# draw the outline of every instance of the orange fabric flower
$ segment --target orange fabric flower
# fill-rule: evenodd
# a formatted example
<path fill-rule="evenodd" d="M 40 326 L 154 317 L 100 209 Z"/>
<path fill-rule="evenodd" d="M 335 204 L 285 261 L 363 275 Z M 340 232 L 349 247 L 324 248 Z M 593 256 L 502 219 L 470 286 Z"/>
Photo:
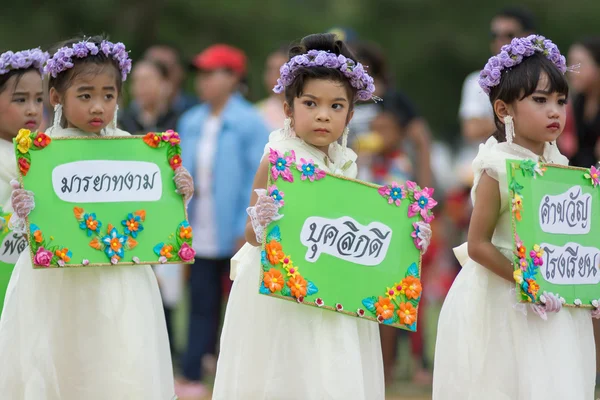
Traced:
<path fill-rule="evenodd" d="M 382 317 L 384 320 L 393 317 L 393 313 L 395 309 L 394 305 L 389 298 L 384 298 L 380 296 L 379 301 L 375 303 L 376 311 L 377 315 Z"/>
<path fill-rule="evenodd" d="M 44 133 L 43 132 L 39 132 L 36 137 L 33 143 L 36 147 L 40 148 L 44 148 L 51 143 L 51 138 Z"/>
<path fill-rule="evenodd" d="M 281 272 L 275 268 L 271 268 L 269 271 L 264 274 L 263 280 L 265 285 L 271 292 L 275 292 L 281 290 L 285 281 L 283 276 Z"/>
<path fill-rule="evenodd" d="M 192 237 L 192 230 L 191 226 L 182 226 L 181 225 L 179 234 L 180 238 L 185 239 L 191 239 Z"/>
<path fill-rule="evenodd" d="M 536 281 L 532 279 L 528 279 L 526 280 L 528 283 L 528 291 L 532 296 L 537 297 L 537 294 L 540 288 Z"/>
<path fill-rule="evenodd" d="M 154 148 L 158 147 L 161 142 L 161 137 L 157 134 L 153 132 L 149 132 L 144 136 L 143 141 L 149 146 Z"/>
<path fill-rule="evenodd" d="M 160 254 L 161 256 L 165 256 L 168 260 L 169 259 L 173 257 L 173 254 L 171 253 L 173 249 L 173 246 L 171 245 L 166 245 L 161 249 Z"/>
<path fill-rule="evenodd" d="M 91 216 L 88 216 L 88 218 L 86 221 L 86 225 L 88 229 L 92 231 L 96 231 L 98 227 L 98 221 Z"/>
<path fill-rule="evenodd" d="M 273 266 L 279 263 L 283 260 L 285 256 L 280 243 L 275 240 L 270 241 L 265 247 L 267 257 L 269 261 Z"/>
<path fill-rule="evenodd" d="M 36 243 L 41 243 L 43 240 L 42 232 L 40 230 L 36 230 L 34 233 L 34 239 Z"/>
<path fill-rule="evenodd" d="M 413 276 L 408 276 L 402 280 L 402 286 L 408 300 L 409 299 L 419 299 L 422 289 L 422 287 L 419 279 Z"/>
<path fill-rule="evenodd" d="M 101 250 L 102 249 L 102 245 L 98 239 L 99 238 L 95 238 L 91 240 L 89 244 L 90 246 L 91 247 L 97 250 Z"/>
<path fill-rule="evenodd" d="M 181 167 L 182 163 L 181 157 L 178 155 L 176 155 L 169 159 L 169 163 L 172 169 L 175 170 Z"/>
<path fill-rule="evenodd" d="M 61 250 L 56 250 L 55 255 L 65 262 L 69 262 L 70 260 L 69 252 L 68 248 L 64 248 Z"/>
<path fill-rule="evenodd" d="M 119 238 L 114 238 L 110 240 L 110 246 L 113 251 L 117 252 L 122 246 L 121 241 L 120 243 Z"/>
<path fill-rule="evenodd" d="M 136 240 L 131 237 L 128 237 L 127 240 L 127 247 L 130 249 L 132 249 L 136 247 L 138 243 Z"/>
<path fill-rule="evenodd" d="M 131 220 L 126 220 L 126 227 L 130 230 L 128 231 L 134 232 L 138 231 L 139 227 L 139 222 L 134 219 L 129 219 Z"/>
<path fill-rule="evenodd" d="M 522 246 L 518 247 L 518 254 L 519 258 L 525 258 L 526 256 L 526 250 L 525 246 Z"/>
<path fill-rule="evenodd" d="M 417 311 L 411 303 L 401 303 L 397 312 L 399 318 L 401 323 L 408 325 L 412 325 L 416 321 L 417 317 Z"/>
<path fill-rule="evenodd" d="M 300 274 L 295 277 L 290 278 L 287 282 L 287 286 L 290 287 L 293 296 L 297 298 L 305 296 L 307 291 L 307 282 Z"/>

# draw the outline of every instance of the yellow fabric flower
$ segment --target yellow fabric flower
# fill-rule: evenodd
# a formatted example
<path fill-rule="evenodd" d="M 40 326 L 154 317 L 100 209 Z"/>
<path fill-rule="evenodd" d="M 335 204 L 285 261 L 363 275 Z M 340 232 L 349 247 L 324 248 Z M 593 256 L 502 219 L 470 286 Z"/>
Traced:
<path fill-rule="evenodd" d="M 387 287 L 386 290 L 386 295 L 388 298 L 388 299 L 392 300 L 396 299 L 396 298 L 399 294 L 396 289 L 395 287 Z"/>
<path fill-rule="evenodd" d="M 522 269 L 518 269 L 513 272 L 513 277 L 515 281 L 517 284 L 521 284 L 523 281 Z"/>
<path fill-rule="evenodd" d="M 31 134 L 30 130 L 24 129 L 20 129 L 16 138 L 17 145 L 17 149 L 22 153 L 27 153 L 32 144 L 32 139 L 30 138 L 30 134 Z"/>

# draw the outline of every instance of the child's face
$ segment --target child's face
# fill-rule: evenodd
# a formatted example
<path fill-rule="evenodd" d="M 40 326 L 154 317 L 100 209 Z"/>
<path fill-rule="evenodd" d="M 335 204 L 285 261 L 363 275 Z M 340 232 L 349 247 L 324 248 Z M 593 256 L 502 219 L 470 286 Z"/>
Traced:
<path fill-rule="evenodd" d="M 381 139 L 381 151 L 383 153 L 398 149 L 402 139 L 402 129 L 398 124 L 394 116 L 388 112 L 379 112 L 371 123 L 371 130 L 375 132 Z"/>
<path fill-rule="evenodd" d="M 304 83 L 303 94 L 299 97 L 294 99 L 293 110 L 287 103 L 283 104 L 286 115 L 292 119 L 292 125 L 297 136 L 306 142 L 327 153 L 328 146 L 339 139 L 353 115 L 353 111 L 349 111 L 351 103 L 344 85 L 340 82 L 321 79 L 311 79 Z"/>
<path fill-rule="evenodd" d="M 116 77 L 115 72 L 106 69 L 96 74 L 80 74 L 76 76 L 64 95 L 62 99 L 63 110 L 63 114 L 67 122 L 67 127 L 73 128 L 77 128 L 85 132 L 99 134 L 99 132 L 111 123 L 116 109 L 118 95 Z M 60 97 L 53 87 L 50 94 L 52 103 L 55 104 L 60 101 Z"/>
<path fill-rule="evenodd" d="M 42 80 L 40 74 L 36 71 L 29 71 L 22 75 L 20 80 L 17 81 L 17 76 L 13 76 L 7 81 L 4 89 L 0 94 L 0 138 L 7 140 L 12 140 L 18 133 L 20 129 L 25 128 L 33 131 L 37 129 L 41 122 L 43 114 L 43 95 Z"/>
<path fill-rule="evenodd" d="M 556 140 L 563 130 L 565 125 L 566 117 L 566 96 L 557 92 L 549 93 L 547 90 L 548 86 L 548 77 L 544 72 L 540 77 L 537 88 L 534 93 L 521 100 L 517 101 L 511 106 L 515 130 L 516 135 L 535 142 L 550 142 Z"/>

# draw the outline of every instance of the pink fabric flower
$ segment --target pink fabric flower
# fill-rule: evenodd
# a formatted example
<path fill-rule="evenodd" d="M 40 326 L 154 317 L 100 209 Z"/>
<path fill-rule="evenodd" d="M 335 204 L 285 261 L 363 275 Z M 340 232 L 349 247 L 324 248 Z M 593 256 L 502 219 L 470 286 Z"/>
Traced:
<path fill-rule="evenodd" d="M 594 166 L 593 165 L 590 169 L 589 177 L 594 187 L 600 184 L 600 169 L 598 169 Z"/>
<path fill-rule="evenodd" d="M 196 254 L 193 248 L 188 245 L 189 244 L 184 242 L 181 246 L 179 250 L 178 255 L 181 259 L 182 261 L 187 262 L 193 260 Z"/>
<path fill-rule="evenodd" d="M 283 154 L 280 152 L 271 148 L 269 155 L 269 161 L 272 165 L 271 170 L 272 178 L 276 181 L 280 175 L 284 180 L 289 182 L 293 182 L 293 175 L 291 174 L 290 167 L 295 161 L 295 153 L 292 149 L 289 153 Z"/>
<path fill-rule="evenodd" d="M 284 205 L 284 192 L 279 190 L 276 185 L 271 185 L 273 186 L 268 187 L 268 194 L 274 201 L 276 205 L 280 206 L 280 207 Z"/>
<path fill-rule="evenodd" d="M 378 189 L 378 193 L 382 196 L 388 200 L 388 204 L 394 204 L 400 207 L 402 199 L 406 198 L 406 191 L 404 185 L 400 185 L 393 181 L 391 185 L 383 186 Z"/>
<path fill-rule="evenodd" d="M 180 137 L 178 133 L 172 130 L 167 130 L 162 136 L 162 140 L 171 144 L 171 146 L 175 146 L 180 144 Z"/>
<path fill-rule="evenodd" d="M 39 247 L 34 257 L 34 264 L 44 267 L 49 267 L 50 264 L 53 257 L 53 253 L 51 251 L 47 250 L 43 247 Z"/>
<path fill-rule="evenodd" d="M 326 172 L 318 168 L 314 163 L 312 159 L 307 160 L 301 157 L 300 162 L 301 163 L 296 166 L 298 170 L 302 173 L 301 179 L 304 180 L 308 179 L 312 182 L 316 180 L 320 180 L 326 176 Z"/>
<path fill-rule="evenodd" d="M 412 217 L 418 214 L 420 214 L 423 219 L 429 218 L 429 211 L 437 205 L 437 201 L 434 200 L 432 196 L 434 192 L 434 188 L 425 188 L 421 190 L 414 190 L 414 198 L 415 202 L 410 205 L 408 211 L 408 217 Z"/>

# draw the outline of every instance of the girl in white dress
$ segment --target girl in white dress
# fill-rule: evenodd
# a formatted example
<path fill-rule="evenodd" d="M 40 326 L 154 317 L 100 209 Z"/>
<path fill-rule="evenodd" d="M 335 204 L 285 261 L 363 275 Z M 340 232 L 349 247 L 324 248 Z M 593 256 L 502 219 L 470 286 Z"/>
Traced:
<path fill-rule="evenodd" d="M 34 270 L 27 248 L 17 262 L 10 282 L 0 327 L 0 397 L 13 400 L 134 400 L 169 400 L 174 398 L 174 385 L 169 345 L 160 295 L 155 276 L 150 266 L 120 267 L 99 267 Z M 129 73 L 131 62 L 122 42 L 114 44 L 101 38 L 88 38 L 82 41 L 74 40 L 65 43 L 46 64 L 45 71 L 49 76 L 50 101 L 55 107 L 55 124 L 46 133 L 50 136 L 68 137 L 98 135 L 125 136 L 130 134 L 115 128 L 116 110 L 122 82 Z M 15 213 L 10 222 L 18 229 L 24 229 L 23 220 L 33 208 L 33 193 L 17 188 L 11 195 Z M 183 169 L 175 180 L 179 189 L 191 184 L 191 177 Z"/>
<path fill-rule="evenodd" d="M 384 400 L 384 378 L 378 324 L 311 307 L 304 307 L 262 295 L 258 292 L 260 269 L 260 242 L 266 225 L 279 217 L 273 199 L 264 194 L 253 193 L 246 232 L 247 243 L 232 260 L 232 273 L 237 273 L 228 303 L 222 335 L 213 400 L 247 399 L 260 400 L 350 399 L 359 400 Z M 294 151 L 296 158 L 312 159 L 322 170 L 354 178 L 357 174 L 355 153 L 346 147 L 347 126 L 353 114 L 353 104 L 358 99 L 371 99 L 374 88 L 372 81 L 359 64 L 355 64 L 346 47 L 331 34 L 317 34 L 305 37 L 300 44 L 290 49 L 290 61 L 281 67 L 281 77 L 274 91 L 285 93 L 284 111 L 286 116 L 285 128 L 272 133 L 264 154 L 268 155 L 271 149 L 282 153 Z M 255 178 L 254 189 L 264 189 L 269 167 L 268 157 L 264 157 Z M 353 70 L 342 68 L 342 64 L 351 66 Z"/>
<path fill-rule="evenodd" d="M 555 142 L 565 125 L 568 88 L 564 75 L 567 69 L 563 58 L 553 43 L 540 36 L 533 35 L 526 38 L 515 39 L 497 56 L 491 58 L 481 74 L 480 86 L 491 97 L 498 133 L 481 146 L 473 165 L 475 177 L 472 195 L 474 206 L 467 243 L 454 250 L 463 267 L 446 298 L 440 315 L 435 355 L 433 400 L 564 400 L 590 400 L 594 398 L 595 374 L 595 351 L 590 310 L 563 308 L 560 297 L 550 293 L 543 293 L 541 306 L 518 304 L 514 289 L 511 214 L 505 163 L 506 159 L 524 159 L 564 165 L 569 162 L 557 149 Z M 597 317 L 600 312 L 594 309 L 592 316 Z"/>
<path fill-rule="evenodd" d="M 41 76 L 44 64 L 49 55 L 39 49 L 32 49 L 17 52 L 8 51 L 0 55 L 0 222 L 0 233 L 9 229 L 7 221 L 12 210 L 10 199 L 12 188 L 10 182 L 17 177 L 18 168 L 14 148 L 13 139 L 18 133 L 20 129 L 36 130 L 42 121 L 43 111 L 43 89 Z M 0 264 L 0 313 L 3 305 L 4 295 L 15 263 L 24 242 L 21 238 L 9 233 L 5 240 L 9 240 L 16 245 L 10 253 L 4 249 L 0 249 Z"/>

